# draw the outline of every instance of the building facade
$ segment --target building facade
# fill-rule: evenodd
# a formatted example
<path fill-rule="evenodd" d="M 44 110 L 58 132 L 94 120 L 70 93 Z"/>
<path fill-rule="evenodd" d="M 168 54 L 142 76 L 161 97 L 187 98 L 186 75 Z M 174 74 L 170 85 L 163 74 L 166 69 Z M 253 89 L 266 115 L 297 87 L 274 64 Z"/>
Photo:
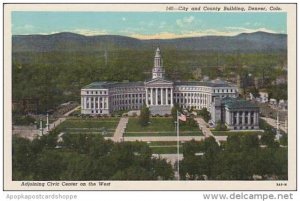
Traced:
<path fill-rule="evenodd" d="M 86 86 L 81 89 L 81 114 L 99 115 L 110 114 L 117 111 L 128 110 L 140 110 L 144 104 L 149 108 L 152 115 L 162 115 L 171 113 L 171 109 L 175 103 L 184 108 L 194 108 L 199 110 L 206 107 L 209 111 L 213 110 L 215 100 L 228 97 L 231 98 L 236 98 L 238 95 L 238 87 L 232 84 L 221 80 L 207 81 L 170 81 L 165 78 L 165 71 L 160 49 L 158 47 L 154 57 L 154 65 L 152 71 L 152 79 L 141 82 L 95 82 Z"/>
<path fill-rule="evenodd" d="M 238 98 L 233 98 L 227 97 L 222 99 L 216 98 L 212 104 L 211 111 L 211 120 L 213 124 L 217 124 L 219 122 L 225 124 L 228 129 L 233 130 L 255 130 L 259 129 L 259 107 L 251 102 Z"/>

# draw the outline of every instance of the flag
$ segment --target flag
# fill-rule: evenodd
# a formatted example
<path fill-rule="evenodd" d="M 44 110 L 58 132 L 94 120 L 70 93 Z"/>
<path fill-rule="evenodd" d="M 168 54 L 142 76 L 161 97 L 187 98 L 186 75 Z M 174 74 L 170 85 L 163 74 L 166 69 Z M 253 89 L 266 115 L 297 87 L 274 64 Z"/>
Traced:
<path fill-rule="evenodd" d="M 186 121 L 186 116 L 184 114 L 180 114 L 178 117 L 178 119 L 182 121 Z"/>

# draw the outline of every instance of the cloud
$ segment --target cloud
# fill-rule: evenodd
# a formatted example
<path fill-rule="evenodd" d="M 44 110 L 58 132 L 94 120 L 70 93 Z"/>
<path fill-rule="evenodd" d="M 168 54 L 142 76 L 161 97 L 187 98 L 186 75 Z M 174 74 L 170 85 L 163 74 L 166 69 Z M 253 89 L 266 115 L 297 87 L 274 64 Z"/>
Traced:
<path fill-rule="evenodd" d="M 233 36 L 237 35 L 241 33 L 251 33 L 259 31 L 267 32 L 272 33 L 278 33 L 266 28 L 253 29 L 249 29 L 240 27 L 227 27 L 227 29 L 221 30 L 214 29 L 210 29 L 194 31 L 186 31 L 181 33 L 163 32 L 158 33 L 154 34 L 144 34 L 132 33 L 128 36 L 141 39 L 170 39 L 179 38 L 190 37 L 211 36 Z"/>
<path fill-rule="evenodd" d="M 195 17 L 193 16 L 188 16 L 190 17 L 185 17 L 181 19 L 177 19 L 176 22 L 176 24 L 180 27 L 188 26 L 189 25 L 193 23 L 195 19 Z"/>
<path fill-rule="evenodd" d="M 225 30 L 232 33 L 232 34 L 245 33 L 250 33 L 258 31 L 260 31 L 272 33 L 277 33 L 276 31 L 263 27 L 258 28 L 254 28 L 250 29 L 252 28 L 238 27 L 225 27 Z"/>
<path fill-rule="evenodd" d="M 35 27 L 33 25 L 29 24 L 25 24 L 20 26 L 15 26 L 15 25 L 11 28 L 13 28 L 13 32 L 17 33 L 18 34 L 27 33 L 31 33 L 35 31 Z"/>
<path fill-rule="evenodd" d="M 105 35 L 109 33 L 105 30 L 88 29 L 75 29 L 73 30 L 68 30 L 66 31 L 71 32 L 87 36 L 100 35 Z"/>
<path fill-rule="evenodd" d="M 158 27 L 160 29 L 162 29 L 166 27 L 167 23 L 164 21 L 160 22 L 160 23 Z"/>

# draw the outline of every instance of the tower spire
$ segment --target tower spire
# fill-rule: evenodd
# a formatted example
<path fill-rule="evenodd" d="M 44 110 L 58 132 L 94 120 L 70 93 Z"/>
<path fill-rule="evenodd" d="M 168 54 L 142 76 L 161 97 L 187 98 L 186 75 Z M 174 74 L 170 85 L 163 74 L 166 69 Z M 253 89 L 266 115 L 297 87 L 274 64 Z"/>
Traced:
<path fill-rule="evenodd" d="M 152 70 L 152 79 L 159 78 L 164 78 L 165 71 L 163 67 L 163 62 L 160 49 L 158 46 L 155 53 L 154 62 L 154 66 Z"/>

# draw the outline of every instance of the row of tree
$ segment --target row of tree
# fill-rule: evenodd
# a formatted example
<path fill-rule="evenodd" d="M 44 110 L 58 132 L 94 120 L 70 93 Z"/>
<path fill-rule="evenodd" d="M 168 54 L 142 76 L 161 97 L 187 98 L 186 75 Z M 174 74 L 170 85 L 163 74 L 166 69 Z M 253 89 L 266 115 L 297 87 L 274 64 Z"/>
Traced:
<path fill-rule="evenodd" d="M 50 135 L 31 141 L 23 138 L 13 137 L 12 164 L 13 176 L 13 180 L 168 180 L 173 179 L 174 175 L 172 167 L 166 160 L 159 158 L 152 158 L 152 152 L 146 143 L 140 142 L 128 142 L 114 143 L 109 140 L 104 140 L 102 136 L 81 134 L 77 135 L 64 135 L 63 140 L 58 149 L 55 134 Z"/>
<path fill-rule="evenodd" d="M 255 178 L 266 179 L 277 179 L 284 180 L 288 179 L 288 170 L 287 166 L 288 156 L 286 148 L 281 148 L 277 143 L 273 143 L 273 146 L 269 146 L 262 148 L 260 145 L 260 141 L 257 135 L 250 135 L 233 135 L 228 137 L 227 141 L 219 145 L 212 136 L 211 137 L 199 142 L 193 141 L 188 142 L 183 145 L 183 152 L 184 158 L 180 163 L 180 173 L 181 179 L 190 180 L 251 180 Z"/>

